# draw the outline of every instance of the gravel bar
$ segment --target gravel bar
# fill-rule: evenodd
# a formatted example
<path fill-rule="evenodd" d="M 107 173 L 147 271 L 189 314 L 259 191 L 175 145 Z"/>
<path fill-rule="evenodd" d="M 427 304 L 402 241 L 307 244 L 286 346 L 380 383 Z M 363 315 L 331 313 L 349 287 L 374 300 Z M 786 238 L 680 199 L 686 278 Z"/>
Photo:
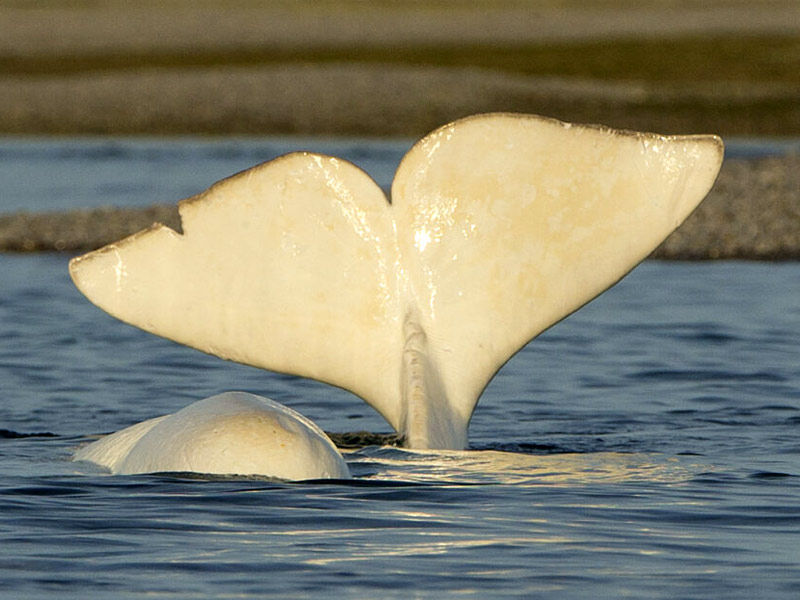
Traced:
<path fill-rule="evenodd" d="M 653 258 L 672 260 L 742 259 L 751 260 L 800 260 L 800 155 L 788 155 L 754 160 L 726 160 L 715 185 L 707 198 L 679 229 L 670 236 L 653 254 Z M 98 248 L 159 222 L 180 231 L 180 221 L 175 205 L 160 205 L 141 208 L 107 208 L 41 213 L 17 213 L 0 216 L 0 252 L 57 252 L 78 253 Z"/>

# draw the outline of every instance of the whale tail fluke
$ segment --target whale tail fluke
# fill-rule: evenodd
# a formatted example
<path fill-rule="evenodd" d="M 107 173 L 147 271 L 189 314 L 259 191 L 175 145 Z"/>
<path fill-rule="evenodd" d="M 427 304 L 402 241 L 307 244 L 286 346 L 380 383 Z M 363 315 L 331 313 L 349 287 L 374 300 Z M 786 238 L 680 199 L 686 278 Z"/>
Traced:
<path fill-rule="evenodd" d="M 528 341 L 608 288 L 650 253 L 695 208 L 712 186 L 722 160 L 722 142 L 714 136 L 663 136 L 573 125 L 530 115 L 489 114 L 456 121 L 429 134 L 411 149 L 397 170 L 389 204 L 378 186 L 357 167 L 335 158 L 309 153 L 292 153 L 219 182 L 205 192 L 180 203 L 183 235 L 159 225 L 72 261 L 69 269 L 78 288 L 94 303 L 120 319 L 151 332 L 233 361 L 316 379 L 351 390 L 377 409 L 412 447 L 465 448 L 468 423 L 481 392 L 497 370 Z"/>

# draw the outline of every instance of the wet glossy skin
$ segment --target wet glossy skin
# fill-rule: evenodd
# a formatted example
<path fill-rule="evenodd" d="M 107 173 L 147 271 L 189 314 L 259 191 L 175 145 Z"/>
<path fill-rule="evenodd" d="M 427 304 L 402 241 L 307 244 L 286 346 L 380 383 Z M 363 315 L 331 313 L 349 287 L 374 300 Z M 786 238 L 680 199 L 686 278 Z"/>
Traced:
<path fill-rule="evenodd" d="M 391 205 L 368 175 L 343 160 L 306 153 L 291 154 L 236 175 L 180 205 L 184 234 L 159 226 L 73 261 L 71 271 L 76 284 L 92 301 L 115 316 L 147 330 L 231 360 L 318 379 L 351 390 L 375 407 L 412 447 L 465 448 L 468 422 L 483 389 L 497 370 L 526 342 L 609 287 L 640 261 L 690 213 L 712 185 L 722 158 L 722 143 L 714 136 L 669 137 L 566 124 L 530 115 L 495 114 L 472 117 L 442 127 L 417 143 L 403 159 L 393 183 Z"/>
<path fill-rule="evenodd" d="M 74 459 L 93 462 L 107 468 L 114 474 L 131 474 L 161 472 L 200 472 L 208 474 L 230 474 L 266 476 L 289 480 L 330 479 L 345 479 L 351 477 L 348 468 L 335 446 L 315 424 L 296 412 L 269 399 L 241 392 L 228 392 L 195 403 L 173 414 L 145 421 L 103 438 L 78 450 Z"/>

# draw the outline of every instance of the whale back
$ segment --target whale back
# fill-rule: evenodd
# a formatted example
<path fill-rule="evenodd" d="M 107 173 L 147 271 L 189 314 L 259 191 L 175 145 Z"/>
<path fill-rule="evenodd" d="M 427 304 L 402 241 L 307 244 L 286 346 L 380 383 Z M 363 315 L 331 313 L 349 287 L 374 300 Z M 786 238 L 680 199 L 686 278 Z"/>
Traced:
<path fill-rule="evenodd" d="M 149 420 L 124 429 L 81 448 L 75 453 L 74 460 L 93 462 L 108 469 L 115 474 L 132 474 L 174 472 L 191 472 L 222 475 L 252 475 L 272 477 L 293 481 L 313 479 L 349 479 L 350 475 L 347 465 L 331 440 L 311 421 L 287 407 L 266 398 L 243 392 L 227 392 L 194 403 L 173 414 Z"/>
<path fill-rule="evenodd" d="M 72 261 L 70 271 L 77 286 L 94 303 L 120 319 L 154 333 L 230 360 L 316 379 L 351 390 L 372 405 L 402 434 L 418 428 L 412 446 L 464 447 L 468 422 L 481 392 L 498 369 L 529 340 L 618 281 L 685 219 L 712 186 L 722 159 L 722 142 L 714 136 L 662 136 L 567 124 L 531 115 L 491 114 L 467 118 L 442 127 L 419 141 L 404 158 L 393 181 L 391 205 L 368 175 L 345 161 L 309 153 L 294 153 L 233 176 L 179 205 L 183 234 L 160 225 Z"/>

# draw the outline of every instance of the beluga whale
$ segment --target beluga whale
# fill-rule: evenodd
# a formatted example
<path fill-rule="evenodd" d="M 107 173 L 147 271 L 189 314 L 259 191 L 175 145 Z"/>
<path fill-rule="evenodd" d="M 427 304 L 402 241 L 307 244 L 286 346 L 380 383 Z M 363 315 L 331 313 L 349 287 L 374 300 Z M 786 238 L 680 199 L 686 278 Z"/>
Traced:
<path fill-rule="evenodd" d="M 322 381 L 351 391 L 378 411 L 413 449 L 466 449 L 469 422 L 483 389 L 506 361 L 533 338 L 614 284 L 643 259 L 694 210 L 713 185 L 723 158 L 723 143 L 714 135 L 667 136 L 568 123 L 535 115 L 495 113 L 464 118 L 440 127 L 417 142 L 402 159 L 391 186 L 390 200 L 365 172 L 342 159 L 308 152 L 291 153 L 224 179 L 198 195 L 179 202 L 182 233 L 159 224 L 71 261 L 69 270 L 77 287 L 97 306 L 131 325 L 225 359 Z M 268 461 L 246 463 L 250 449 L 235 434 L 254 417 L 251 398 L 223 394 L 198 407 L 131 427 L 82 449 L 77 456 L 123 472 L 216 469 L 215 453 L 239 457 L 219 468 L 228 472 L 271 475 Z M 335 461 L 321 445 L 308 445 L 285 433 L 300 416 L 281 412 L 281 442 L 297 448 L 303 465 Z M 278 475 L 288 479 L 345 476 L 345 471 L 304 469 Z M 176 453 L 198 457 L 195 462 L 175 464 Z M 267 400 L 265 411 L 282 409 Z"/>
<path fill-rule="evenodd" d="M 242 392 L 227 392 L 194 403 L 173 414 L 151 419 L 106 436 L 78 450 L 73 458 L 98 464 L 117 474 L 132 474 L 162 472 L 197 472 L 213 475 L 259 475 L 288 480 L 337 479 L 350 479 L 349 468 L 333 443 L 317 425 L 292 409 L 264 397 Z"/>

